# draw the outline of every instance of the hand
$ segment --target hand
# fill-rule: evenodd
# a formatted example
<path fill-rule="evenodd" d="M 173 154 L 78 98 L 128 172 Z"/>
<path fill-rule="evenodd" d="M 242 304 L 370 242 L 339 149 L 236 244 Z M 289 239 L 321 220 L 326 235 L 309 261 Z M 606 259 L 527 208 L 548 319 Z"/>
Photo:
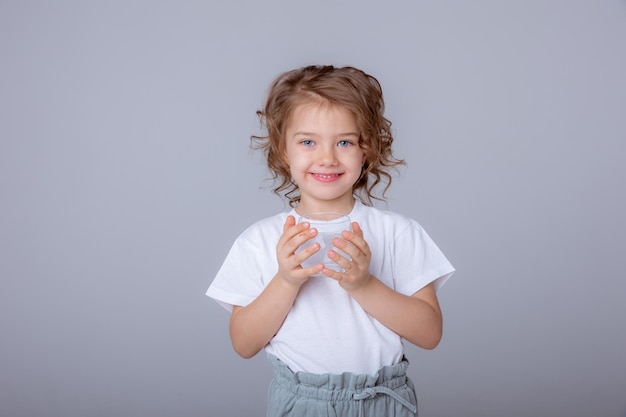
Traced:
<path fill-rule="evenodd" d="M 283 227 L 283 233 L 280 238 L 276 247 L 277 259 L 279 267 L 277 275 L 282 278 L 285 282 L 291 285 L 301 286 L 307 280 L 309 276 L 320 272 L 323 268 L 323 264 L 319 264 L 308 268 L 302 268 L 301 263 L 307 259 L 313 254 L 320 250 L 320 244 L 314 243 L 296 255 L 295 250 L 307 241 L 316 236 L 317 229 L 311 229 L 309 223 L 305 222 L 296 224 L 294 216 L 289 215 Z"/>
<path fill-rule="evenodd" d="M 352 292 L 364 287 L 372 278 L 369 272 L 369 268 L 371 257 L 371 253 L 368 244 L 364 239 L 362 230 L 357 222 L 352 223 L 353 232 L 346 231 L 342 232 L 342 239 L 338 238 L 333 239 L 333 245 L 349 256 L 352 260 L 351 261 L 342 256 L 334 250 L 328 250 L 328 256 L 337 264 L 344 269 L 344 272 L 339 272 L 326 268 L 322 269 L 323 274 L 338 281 L 339 285 L 347 291 Z"/>

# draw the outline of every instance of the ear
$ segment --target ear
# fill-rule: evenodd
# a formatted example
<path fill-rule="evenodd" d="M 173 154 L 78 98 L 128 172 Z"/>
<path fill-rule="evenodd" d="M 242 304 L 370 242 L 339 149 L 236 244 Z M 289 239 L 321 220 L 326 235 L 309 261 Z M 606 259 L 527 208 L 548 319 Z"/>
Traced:
<path fill-rule="evenodd" d="M 358 145 L 362 153 L 362 165 L 365 165 L 367 156 L 367 150 L 365 146 L 364 145 L 363 137 L 361 133 L 359 136 Z"/>
<path fill-rule="evenodd" d="M 361 169 L 361 177 L 362 177 L 364 173 L 368 170 L 370 165 L 367 160 L 364 160 Z"/>

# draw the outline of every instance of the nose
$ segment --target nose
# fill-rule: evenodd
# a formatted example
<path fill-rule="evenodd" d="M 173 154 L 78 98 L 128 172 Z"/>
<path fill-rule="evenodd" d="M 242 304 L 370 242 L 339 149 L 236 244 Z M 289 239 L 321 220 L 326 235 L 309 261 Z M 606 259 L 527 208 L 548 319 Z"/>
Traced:
<path fill-rule="evenodd" d="M 316 156 L 318 165 L 323 166 L 332 166 L 337 165 L 338 161 L 337 160 L 334 146 L 319 146 L 318 152 Z"/>

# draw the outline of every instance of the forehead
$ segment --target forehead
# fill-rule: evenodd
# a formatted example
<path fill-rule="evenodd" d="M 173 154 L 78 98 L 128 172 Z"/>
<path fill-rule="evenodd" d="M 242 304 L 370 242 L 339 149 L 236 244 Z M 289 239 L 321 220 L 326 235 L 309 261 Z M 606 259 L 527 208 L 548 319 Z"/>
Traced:
<path fill-rule="evenodd" d="M 312 129 L 320 129 L 327 130 L 333 128 L 351 131 L 358 134 L 358 128 L 355 116 L 349 109 L 343 106 L 326 102 L 307 102 L 296 105 L 293 109 L 287 121 L 286 130 L 290 130 L 303 128 Z"/>

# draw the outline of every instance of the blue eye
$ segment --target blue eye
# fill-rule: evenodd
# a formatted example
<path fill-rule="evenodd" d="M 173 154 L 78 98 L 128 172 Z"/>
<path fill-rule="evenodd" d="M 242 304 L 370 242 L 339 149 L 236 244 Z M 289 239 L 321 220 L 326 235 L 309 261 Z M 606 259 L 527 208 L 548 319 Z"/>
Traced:
<path fill-rule="evenodd" d="M 341 147 L 347 147 L 351 145 L 352 143 L 351 141 L 347 140 L 342 140 L 338 142 L 338 146 Z"/>
<path fill-rule="evenodd" d="M 305 146 L 312 146 L 314 141 L 306 139 L 308 140 L 301 140 L 303 141 L 299 142 Z"/>

